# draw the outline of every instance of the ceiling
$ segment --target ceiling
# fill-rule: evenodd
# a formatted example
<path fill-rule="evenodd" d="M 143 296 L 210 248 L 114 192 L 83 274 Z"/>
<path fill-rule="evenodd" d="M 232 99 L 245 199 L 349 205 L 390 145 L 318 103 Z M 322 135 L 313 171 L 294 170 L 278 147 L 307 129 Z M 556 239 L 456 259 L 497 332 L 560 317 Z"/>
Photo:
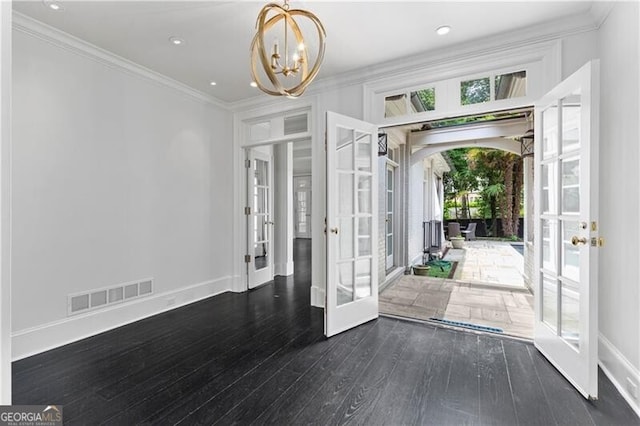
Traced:
<path fill-rule="evenodd" d="M 233 102 L 264 95 L 257 89 L 250 87 L 249 47 L 255 30 L 255 19 L 265 2 L 245 1 L 172 2 L 158 1 L 60 1 L 61 9 L 55 12 L 42 1 L 13 1 L 15 10 L 208 94 L 224 102 Z M 327 33 L 325 59 L 317 80 L 378 64 L 413 56 L 459 44 L 569 17 L 589 14 L 594 2 L 569 1 L 473 2 L 388 1 L 364 2 L 292 1 L 292 8 L 307 9 L 317 15 L 324 25 Z M 437 36 L 434 30 L 443 24 L 453 27 L 449 35 Z M 168 41 L 173 35 L 186 41 L 178 47 Z"/>

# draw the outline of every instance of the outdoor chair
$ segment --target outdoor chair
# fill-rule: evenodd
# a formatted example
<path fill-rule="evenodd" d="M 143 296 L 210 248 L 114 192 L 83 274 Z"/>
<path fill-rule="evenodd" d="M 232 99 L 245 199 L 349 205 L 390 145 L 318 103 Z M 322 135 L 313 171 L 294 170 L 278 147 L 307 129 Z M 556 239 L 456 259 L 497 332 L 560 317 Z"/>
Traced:
<path fill-rule="evenodd" d="M 452 236 L 453 237 L 461 236 L 460 224 L 456 222 L 449 222 L 447 226 L 448 228 L 448 237 L 450 240 Z"/>
<path fill-rule="evenodd" d="M 468 224 L 467 228 L 461 231 L 461 232 L 465 238 L 466 241 L 475 240 L 476 240 L 476 235 L 475 233 L 477 224 L 473 222 Z"/>

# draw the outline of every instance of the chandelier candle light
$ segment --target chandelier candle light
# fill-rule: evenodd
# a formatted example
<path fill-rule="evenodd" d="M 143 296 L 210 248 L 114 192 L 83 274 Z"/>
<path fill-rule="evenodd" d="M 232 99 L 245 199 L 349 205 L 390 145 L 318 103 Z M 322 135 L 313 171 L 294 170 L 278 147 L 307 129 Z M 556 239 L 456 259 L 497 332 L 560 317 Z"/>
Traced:
<path fill-rule="evenodd" d="M 307 11 L 299 9 L 289 9 L 288 0 L 281 6 L 274 3 L 270 3 L 263 7 L 258 16 L 256 26 L 257 30 L 251 45 L 251 69 L 253 80 L 262 91 L 272 96 L 286 96 L 290 98 L 296 98 L 302 95 L 307 87 L 317 75 L 324 56 L 326 35 L 323 25 L 315 15 Z M 318 47 L 314 62 L 310 65 L 309 58 L 309 52 L 310 44 L 306 43 L 300 27 L 303 19 L 311 22 L 317 31 Z M 269 55 L 265 48 L 265 34 L 277 32 L 273 27 L 278 23 L 282 23 L 284 34 L 284 44 L 281 52 L 278 38 L 274 39 Z M 290 57 L 290 31 L 295 41 L 293 45 L 293 52 Z M 263 71 L 263 79 L 259 78 L 259 65 Z M 267 85 L 263 82 L 265 74 L 268 80 Z"/>

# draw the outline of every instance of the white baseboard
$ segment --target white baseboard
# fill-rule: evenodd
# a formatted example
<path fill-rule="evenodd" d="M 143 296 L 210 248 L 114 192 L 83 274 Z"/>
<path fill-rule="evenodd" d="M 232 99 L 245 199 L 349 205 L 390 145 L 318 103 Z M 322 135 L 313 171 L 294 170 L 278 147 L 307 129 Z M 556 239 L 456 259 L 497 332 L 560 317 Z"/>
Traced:
<path fill-rule="evenodd" d="M 274 266 L 274 275 L 285 276 L 289 276 L 293 274 L 294 272 L 294 264 L 292 260 L 291 262 L 281 263 L 276 263 Z"/>
<path fill-rule="evenodd" d="M 119 304 L 107 308 L 69 317 L 64 319 L 28 329 L 18 331 L 12 334 L 12 360 L 16 361 L 67 344 L 164 312 L 231 290 L 232 286 L 232 277 L 223 277 L 217 279 L 162 293 L 149 297 Z"/>
<path fill-rule="evenodd" d="M 627 379 L 633 381 L 640 391 L 640 371 L 627 360 L 624 356 L 610 341 L 600 334 L 599 339 L 599 364 L 603 371 L 623 397 L 640 418 L 640 399 L 632 396 L 627 387 Z"/>
<path fill-rule="evenodd" d="M 311 306 L 322 308 L 326 307 L 325 306 L 325 290 L 321 288 L 312 285 L 311 290 Z"/>
<path fill-rule="evenodd" d="M 233 292 L 238 293 L 244 292 L 248 290 L 247 283 L 246 281 L 247 277 L 246 273 L 243 275 L 235 275 L 231 277 L 231 286 L 230 290 Z"/>

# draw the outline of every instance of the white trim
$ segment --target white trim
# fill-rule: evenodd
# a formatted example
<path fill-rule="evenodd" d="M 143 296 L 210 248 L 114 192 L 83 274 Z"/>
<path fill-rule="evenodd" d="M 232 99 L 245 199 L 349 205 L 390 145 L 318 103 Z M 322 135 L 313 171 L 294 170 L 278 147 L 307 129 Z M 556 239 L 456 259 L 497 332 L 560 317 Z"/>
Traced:
<path fill-rule="evenodd" d="M 11 350 L 12 345 L 11 336 L 11 247 L 11 164 L 11 113 L 12 37 L 11 25 L 12 15 L 12 1 L 0 1 L 0 120 L 0 251 L 0 405 L 9 405 L 13 402 L 11 398 L 12 384 Z"/>
<path fill-rule="evenodd" d="M 226 276 L 170 291 L 164 292 L 148 298 L 134 300 L 103 309 L 82 314 L 30 328 L 18 331 L 12 334 L 13 348 L 12 357 L 14 361 L 21 359 L 117 328 L 140 320 L 164 312 L 231 290 L 232 286 L 232 277 Z"/>
<path fill-rule="evenodd" d="M 324 308 L 325 306 L 325 289 L 316 286 L 312 286 L 311 289 L 311 306 L 315 307 Z"/>
<path fill-rule="evenodd" d="M 599 336 L 599 364 L 603 371 L 633 410 L 640 418 L 640 399 L 634 397 L 627 391 L 626 381 L 629 377 L 640 389 L 640 372 L 610 341 L 601 334 Z"/>
<path fill-rule="evenodd" d="M 318 156 L 317 149 L 313 147 L 315 138 L 315 127 L 314 111 L 316 107 L 316 97 L 301 101 L 286 99 L 279 99 L 270 103 L 266 106 L 261 106 L 241 112 L 234 113 L 233 118 L 233 162 L 234 166 L 233 181 L 234 194 L 233 211 L 234 242 L 233 247 L 234 259 L 233 264 L 234 278 L 232 292 L 242 292 L 248 290 L 248 267 L 244 261 L 244 257 L 247 247 L 247 234 L 246 217 L 244 213 L 247 188 L 245 162 L 245 149 L 256 146 L 273 145 L 283 142 L 292 142 L 311 139 L 312 143 L 312 157 Z M 278 117 L 285 117 L 304 112 L 308 113 L 308 130 L 303 134 L 295 134 L 283 138 L 279 136 L 247 144 L 246 124 L 266 119 L 272 119 Z M 312 179 L 312 193 L 317 190 L 318 181 Z M 312 256 L 317 249 L 312 241 Z M 312 202 L 312 222 L 314 216 Z"/>
<path fill-rule="evenodd" d="M 13 11 L 13 29 L 41 40 L 70 52 L 131 75 L 147 79 L 178 91 L 184 94 L 226 110 L 230 110 L 229 104 L 171 78 L 119 56 L 115 54 L 32 18 L 15 11 Z"/>
<path fill-rule="evenodd" d="M 289 261 L 291 262 L 278 263 L 274 265 L 274 276 L 289 276 L 293 274 L 294 272 L 294 265 L 293 261 Z"/>

